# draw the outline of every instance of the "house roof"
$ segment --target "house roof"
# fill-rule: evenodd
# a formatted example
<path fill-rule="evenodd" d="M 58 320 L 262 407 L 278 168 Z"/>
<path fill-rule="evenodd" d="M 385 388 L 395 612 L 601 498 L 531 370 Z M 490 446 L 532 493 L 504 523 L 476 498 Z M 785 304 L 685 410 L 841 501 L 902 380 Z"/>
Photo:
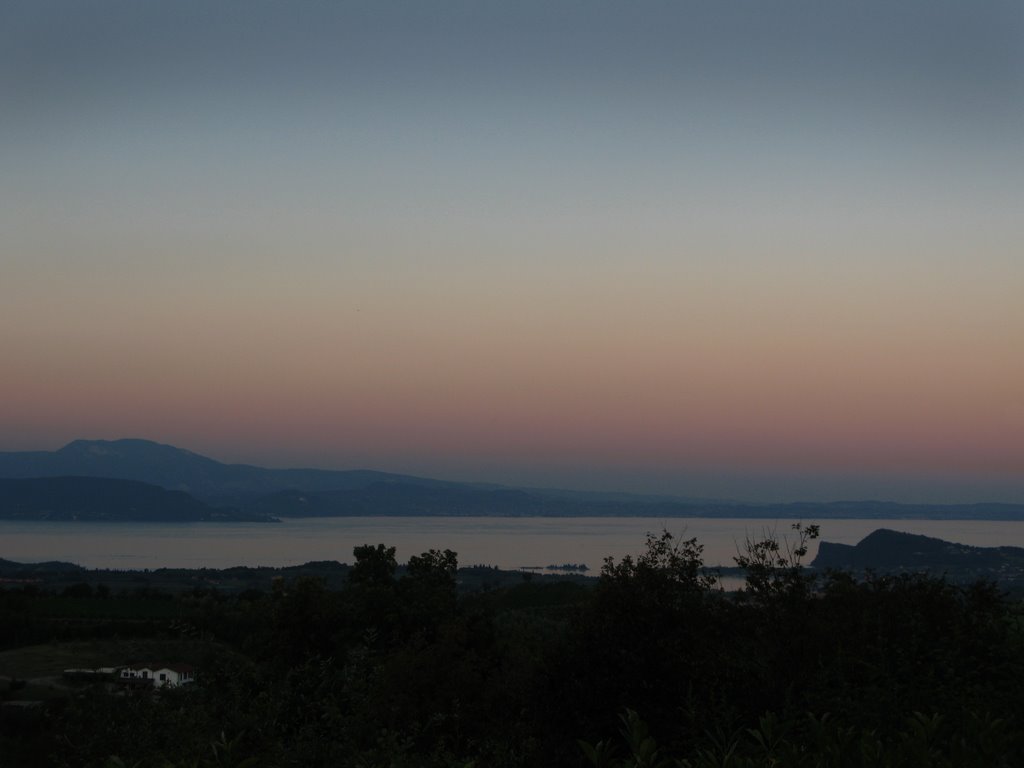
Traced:
<path fill-rule="evenodd" d="M 134 670 L 141 670 L 145 669 L 150 671 L 169 670 L 180 673 L 190 673 L 194 671 L 194 667 L 192 665 L 181 663 L 168 664 L 164 663 L 139 663 L 135 664 L 127 665 L 123 668 Z"/>

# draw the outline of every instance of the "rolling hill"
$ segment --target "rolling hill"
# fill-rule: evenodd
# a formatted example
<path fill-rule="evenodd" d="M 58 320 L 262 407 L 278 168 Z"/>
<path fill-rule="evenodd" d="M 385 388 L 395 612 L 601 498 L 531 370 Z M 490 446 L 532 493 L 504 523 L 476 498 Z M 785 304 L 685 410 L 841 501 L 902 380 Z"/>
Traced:
<path fill-rule="evenodd" d="M 738 518 L 821 521 L 831 519 L 929 519 L 1024 520 L 1024 504 L 904 504 L 881 501 L 796 502 L 759 504 L 681 497 L 510 487 L 480 483 L 463 483 L 369 470 L 277 469 L 241 464 L 227 464 L 177 447 L 139 439 L 76 440 L 56 451 L 14 452 L 0 453 L 0 478 L 16 479 L 70 477 L 132 481 L 186 494 L 205 506 L 189 508 L 182 502 L 180 516 L 222 515 L 222 519 L 238 519 L 239 509 L 250 518 L 367 515 L 616 516 Z M 171 502 L 163 500 L 155 507 L 161 509 Z"/>
<path fill-rule="evenodd" d="M 211 521 L 271 521 L 267 515 L 226 508 L 215 508 L 181 491 L 172 491 L 150 484 L 128 480 L 82 477 L 46 477 L 39 478 L 0 479 L 0 519 L 41 520 L 186 522 Z"/>

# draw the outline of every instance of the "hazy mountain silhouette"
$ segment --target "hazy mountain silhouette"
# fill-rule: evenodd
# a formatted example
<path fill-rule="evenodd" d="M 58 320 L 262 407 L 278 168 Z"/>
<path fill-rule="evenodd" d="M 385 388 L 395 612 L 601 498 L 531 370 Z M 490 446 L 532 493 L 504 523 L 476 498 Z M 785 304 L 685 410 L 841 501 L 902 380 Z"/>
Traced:
<path fill-rule="evenodd" d="M 543 516 L 580 514 L 580 505 L 540 497 L 521 490 L 507 489 L 488 490 L 462 486 L 444 487 L 427 487 L 410 484 L 377 482 L 363 488 L 315 493 L 292 490 L 283 491 L 264 497 L 247 506 L 249 510 L 279 517 L 294 516 L 368 516 L 376 515 L 471 516 Z"/>
<path fill-rule="evenodd" d="M 0 477 L 22 478 L 68 476 L 115 478 L 139 481 L 190 494 L 211 504 L 239 506 L 254 512 L 282 516 L 309 516 L 395 514 L 530 515 L 637 514 L 636 509 L 659 504 L 658 514 L 672 514 L 661 505 L 677 506 L 683 498 L 558 490 L 518 489 L 492 484 L 455 482 L 369 470 L 269 469 L 251 465 L 226 464 L 181 448 L 141 439 L 113 440 L 75 440 L 57 451 L 17 452 L 0 453 Z M 728 502 L 707 502 L 720 505 Z"/>
<path fill-rule="evenodd" d="M 267 494 L 289 489 L 312 491 L 329 491 L 365 487 L 376 482 L 411 482 L 421 485 L 446 485 L 443 481 L 366 470 L 338 471 L 310 469 L 268 469 L 244 464 L 228 464 L 176 447 L 140 439 L 111 440 L 76 440 L 54 452 L 20 452 L 0 453 L 0 477 L 21 478 L 67 476 L 100 477 L 134 480 L 189 493 L 210 503 L 241 504 Z"/>
<path fill-rule="evenodd" d="M 210 505 L 234 507 L 256 514 L 280 516 L 383 515 L 614 516 L 748 518 L 819 521 L 844 518 L 961 519 L 1024 520 L 1024 504 L 980 504 L 934 505 L 870 501 L 808 502 L 757 504 L 693 498 L 510 487 L 480 483 L 462 483 L 368 470 L 272 469 L 240 464 L 228 464 L 179 448 L 137 438 L 111 441 L 77 440 L 54 452 L 0 452 L 0 477 L 15 478 L 63 477 L 70 476 L 132 480 L 187 493 Z"/>
<path fill-rule="evenodd" d="M 172 491 L 150 484 L 128 480 L 82 477 L 56 477 L 50 478 L 0 479 L 0 519 L 28 519 L 106 521 L 161 521 L 165 522 L 227 520 L 269 520 L 266 516 L 240 512 L 233 509 L 215 508 L 181 491 Z"/>

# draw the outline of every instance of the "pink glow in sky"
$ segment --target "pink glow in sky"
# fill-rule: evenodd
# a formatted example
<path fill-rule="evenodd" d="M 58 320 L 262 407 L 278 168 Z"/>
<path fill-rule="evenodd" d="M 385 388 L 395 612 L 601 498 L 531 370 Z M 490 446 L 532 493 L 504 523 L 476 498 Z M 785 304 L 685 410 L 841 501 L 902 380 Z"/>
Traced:
<path fill-rule="evenodd" d="M 797 2 L 774 8 L 789 20 L 765 33 L 757 4 L 729 14 L 713 3 L 626 15 L 574 6 L 437 10 L 447 23 L 424 23 L 421 12 L 324 7 L 304 18 L 283 17 L 276 6 L 253 6 L 241 36 L 227 7 L 181 4 L 174 11 L 128 7 L 78 18 L 73 3 L 58 13 L 26 4 L 0 31 L 0 96 L 7 103 L 0 178 L 0 450 L 53 449 L 75 438 L 147 437 L 237 462 L 374 468 L 469 479 L 759 498 L 865 495 L 942 500 L 1024 500 L 1024 61 L 1020 8 L 1000 2 L 965 11 L 925 4 L 906 16 L 881 3 L 855 13 L 842 4 L 811 18 Z"/>

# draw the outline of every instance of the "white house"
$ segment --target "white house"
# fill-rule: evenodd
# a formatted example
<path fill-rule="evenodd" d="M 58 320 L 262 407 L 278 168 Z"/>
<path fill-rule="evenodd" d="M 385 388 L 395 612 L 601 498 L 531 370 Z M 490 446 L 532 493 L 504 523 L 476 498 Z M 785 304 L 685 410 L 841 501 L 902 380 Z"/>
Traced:
<path fill-rule="evenodd" d="M 149 664 L 147 665 L 128 666 L 120 669 L 119 680 L 124 683 L 150 685 L 157 687 L 183 685 L 194 681 L 194 669 L 188 664 L 175 664 L 167 665 Z"/>

